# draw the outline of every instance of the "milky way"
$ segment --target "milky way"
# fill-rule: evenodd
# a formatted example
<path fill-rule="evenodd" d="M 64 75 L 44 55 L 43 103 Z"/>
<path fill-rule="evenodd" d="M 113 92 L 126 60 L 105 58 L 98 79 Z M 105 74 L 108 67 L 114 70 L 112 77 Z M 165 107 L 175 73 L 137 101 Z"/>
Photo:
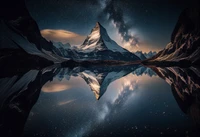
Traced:
<path fill-rule="evenodd" d="M 125 21 L 124 19 L 123 10 L 121 9 L 119 4 L 118 1 L 110 0 L 106 0 L 104 4 L 105 4 L 105 6 L 103 10 L 103 11 L 100 16 L 108 16 L 108 21 L 113 21 L 115 25 L 118 30 L 119 33 L 123 40 L 123 42 L 126 42 L 130 44 L 130 46 L 138 46 L 139 42 L 139 39 L 135 36 L 131 35 L 129 31 L 132 26 L 128 25 Z"/>

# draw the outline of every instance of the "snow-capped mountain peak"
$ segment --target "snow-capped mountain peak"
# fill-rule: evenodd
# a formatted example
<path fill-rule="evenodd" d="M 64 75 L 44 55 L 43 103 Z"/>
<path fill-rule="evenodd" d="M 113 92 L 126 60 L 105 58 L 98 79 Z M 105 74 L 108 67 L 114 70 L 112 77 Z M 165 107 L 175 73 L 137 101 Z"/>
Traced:
<path fill-rule="evenodd" d="M 79 47 L 79 51 L 87 53 L 90 52 L 95 52 L 99 51 L 110 50 L 114 52 L 126 52 L 128 51 L 124 49 L 120 46 L 108 36 L 106 29 L 98 22 L 97 22 L 95 26 L 92 30 L 90 34 L 88 35 L 83 44 Z"/>
<path fill-rule="evenodd" d="M 70 49 L 71 47 L 72 46 L 68 43 L 64 44 L 63 43 L 63 48 L 66 49 Z"/>
<path fill-rule="evenodd" d="M 133 53 L 138 56 L 141 60 L 145 60 L 146 58 L 146 56 L 141 52 L 143 51 L 138 51 Z"/>
<path fill-rule="evenodd" d="M 64 44 L 61 42 L 53 42 L 53 44 L 56 48 L 60 48 L 69 49 L 71 48 L 71 45 L 68 43 Z"/>

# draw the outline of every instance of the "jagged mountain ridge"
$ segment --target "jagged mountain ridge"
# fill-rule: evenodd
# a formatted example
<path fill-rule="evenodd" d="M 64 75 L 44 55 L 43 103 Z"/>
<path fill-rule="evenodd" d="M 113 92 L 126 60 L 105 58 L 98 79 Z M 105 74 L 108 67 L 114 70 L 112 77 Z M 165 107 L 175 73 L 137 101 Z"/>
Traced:
<path fill-rule="evenodd" d="M 141 52 L 143 51 L 138 51 L 133 53 L 138 56 L 141 60 L 143 60 L 147 59 L 146 56 Z"/>
<path fill-rule="evenodd" d="M 146 62 L 143 63 L 162 62 L 162 61 L 175 62 L 184 62 L 187 64 L 192 63 L 190 64 L 195 64 L 199 65 L 200 63 L 200 55 L 199 57 L 200 51 L 200 8 L 195 8 L 191 9 L 187 9 L 182 12 L 178 20 L 171 36 L 171 42 L 167 45 L 165 49 L 161 50 L 158 54 L 153 57 Z"/>
<path fill-rule="evenodd" d="M 57 55 L 61 56 L 66 58 L 66 57 L 70 58 L 69 51 L 70 49 L 71 51 L 71 45 L 69 43 L 63 44 L 60 42 L 52 42 L 53 46 L 54 44 L 53 50 Z"/>
<path fill-rule="evenodd" d="M 66 43 L 64 44 L 60 42 L 52 42 L 55 47 L 58 48 L 62 48 L 67 50 L 68 49 L 72 48 L 70 44 L 71 43 Z"/>
<path fill-rule="evenodd" d="M 108 36 L 106 29 L 98 22 L 97 22 L 95 26 L 92 30 L 90 34 L 91 35 L 88 35 L 83 44 L 78 48 L 80 52 L 88 53 L 89 52 L 96 52 L 106 50 L 110 50 L 114 52 L 128 52 L 128 51 L 124 49 L 120 46 Z"/>
<path fill-rule="evenodd" d="M 147 59 L 152 57 L 156 55 L 158 53 L 155 51 L 151 51 L 143 53 L 144 55 Z"/>
<path fill-rule="evenodd" d="M 143 53 L 142 51 L 137 51 L 133 53 L 138 56 L 141 60 L 144 60 L 152 57 L 157 54 L 156 53 L 155 51 L 151 51 Z"/>
<path fill-rule="evenodd" d="M 139 60 L 141 59 L 134 54 L 125 49 L 120 46 L 108 36 L 106 29 L 98 22 L 97 22 L 95 26 L 85 40 L 81 46 L 77 48 L 77 54 L 79 55 L 79 59 L 88 60 L 86 59 L 93 60 L 117 60 L 130 61 L 134 61 Z"/>

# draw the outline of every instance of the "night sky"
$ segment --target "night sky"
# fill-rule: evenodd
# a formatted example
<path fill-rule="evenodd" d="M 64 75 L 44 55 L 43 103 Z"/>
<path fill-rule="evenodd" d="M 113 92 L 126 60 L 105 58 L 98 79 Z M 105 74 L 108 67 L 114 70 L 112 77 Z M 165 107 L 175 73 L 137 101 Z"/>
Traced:
<path fill-rule="evenodd" d="M 89 34 L 91 30 L 95 25 L 95 23 L 98 21 L 105 27 L 108 32 L 109 36 L 114 40 L 120 45 L 132 51 L 141 50 L 145 52 L 152 50 L 158 51 L 164 48 L 170 41 L 170 37 L 176 23 L 181 12 L 186 8 L 196 5 L 198 0 L 187 0 L 189 1 L 178 0 L 174 1 L 174 0 L 130 0 L 70 0 L 42 0 L 38 1 L 32 0 L 25 0 L 29 11 L 32 16 L 38 24 L 41 31 L 45 32 L 46 29 L 56 32 L 53 34 L 61 34 L 57 36 L 63 36 L 64 40 L 56 40 L 64 43 L 68 42 L 72 45 L 78 45 L 82 44 L 85 37 Z M 63 34 L 68 34 L 65 38 Z M 72 39 L 76 39 L 75 43 Z"/>

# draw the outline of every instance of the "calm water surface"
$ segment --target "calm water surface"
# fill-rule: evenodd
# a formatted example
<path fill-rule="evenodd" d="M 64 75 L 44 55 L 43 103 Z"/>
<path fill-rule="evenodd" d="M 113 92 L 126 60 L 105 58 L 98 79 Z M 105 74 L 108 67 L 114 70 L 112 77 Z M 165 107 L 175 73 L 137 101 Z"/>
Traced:
<path fill-rule="evenodd" d="M 169 81 L 158 76 L 153 70 L 139 66 L 135 66 L 130 68 L 98 69 L 100 68 L 85 69 L 77 67 L 72 69 L 66 68 L 56 69 L 52 71 L 55 75 L 51 77 L 45 84 L 41 86 L 40 93 L 36 102 L 31 109 L 24 126 L 22 136 L 27 137 L 85 137 L 105 137 L 138 136 L 186 136 L 198 136 L 198 126 L 191 116 L 183 112 L 183 109 L 177 101 L 177 99 L 171 89 Z M 41 76 L 45 74 L 44 72 Z"/>
<path fill-rule="evenodd" d="M 193 129 L 193 124 L 190 118 L 182 112 L 172 94 L 170 85 L 160 78 L 154 73 L 154 75 L 139 73 L 133 71 L 133 72 L 110 83 L 106 91 L 99 100 L 96 100 L 95 95 L 90 87 L 81 76 L 71 76 L 65 75 L 63 76 L 58 74 L 52 81 L 47 83 L 43 86 L 41 94 L 37 102 L 33 108 L 29 116 L 25 129 L 25 136 L 36 135 L 41 136 L 45 135 L 52 136 L 68 137 L 92 136 L 146 136 L 150 134 L 155 135 L 162 135 L 166 134 L 183 135 L 187 136 Z M 116 75 L 118 74 L 112 74 L 111 78 Z M 89 71 L 87 74 L 93 75 Z"/>

